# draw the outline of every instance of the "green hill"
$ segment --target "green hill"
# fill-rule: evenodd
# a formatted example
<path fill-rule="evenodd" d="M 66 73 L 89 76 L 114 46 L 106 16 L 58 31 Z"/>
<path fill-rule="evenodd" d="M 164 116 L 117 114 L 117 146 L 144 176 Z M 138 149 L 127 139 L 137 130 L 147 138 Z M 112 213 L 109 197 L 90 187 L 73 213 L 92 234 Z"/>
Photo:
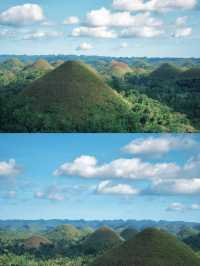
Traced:
<path fill-rule="evenodd" d="M 188 245 L 195 251 L 200 251 L 200 234 L 196 234 L 198 235 L 194 235 L 187 237 L 189 238 L 184 239 L 184 242 Z"/>
<path fill-rule="evenodd" d="M 56 61 L 51 64 L 53 67 L 54 68 L 56 68 L 60 66 L 66 62 L 62 60 L 58 60 Z"/>
<path fill-rule="evenodd" d="M 198 67 L 195 67 L 191 68 L 181 73 L 181 78 L 184 79 L 200 79 L 200 68 Z"/>
<path fill-rule="evenodd" d="M 21 93 L 22 98 L 27 97 L 34 99 L 35 101 L 33 105 L 33 111 L 46 113 L 51 112 L 59 116 L 61 121 L 64 120 L 73 121 L 75 127 L 83 128 L 89 124 L 91 128 L 98 128 L 102 131 L 117 131 L 122 128 L 127 128 L 126 124 L 130 113 L 129 103 L 125 100 L 116 92 L 104 83 L 101 77 L 91 68 L 83 63 L 78 62 L 69 61 L 34 82 Z"/>
<path fill-rule="evenodd" d="M 92 266 L 156 266 L 200 266 L 200 260 L 192 250 L 187 246 L 183 243 L 178 240 L 173 236 L 165 232 L 154 229 L 147 229 L 142 232 L 138 234 L 135 238 L 129 240 L 120 246 L 114 249 L 109 251 L 95 260 Z"/>
<path fill-rule="evenodd" d="M 186 227 L 182 228 L 177 234 L 177 237 L 183 240 L 184 239 L 188 238 L 188 237 L 197 235 L 199 232 L 199 231 L 191 227 Z"/>
<path fill-rule="evenodd" d="M 107 227 L 102 227 L 98 229 L 87 238 L 83 243 L 83 251 L 87 254 L 95 254 L 103 251 L 118 245 L 122 243 L 122 240 L 118 234 L 111 229 Z"/>
<path fill-rule="evenodd" d="M 63 240 L 70 241 L 78 239 L 81 235 L 81 233 L 77 228 L 72 225 L 68 224 L 66 224 L 57 227 L 51 231 L 47 233 L 48 238 L 52 240 L 57 241 Z"/>
<path fill-rule="evenodd" d="M 114 60 L 111 63 L 111 71 L 112 75 L 117 76 L 123 76 L 128 73 L 131 73 L 132 71 L 132 70 L 128 65 L 128 64 L 118 61 Z"/>
<path fill-rule="evenodd" d="M 7 60 L 0 64 L 0 70 L 4 71 L 17 72 L 23 69 L 24 65 L 24 63 L 19 60 L 20 59 L 14 58 L 12 59 Z"/>
<path fill-rule="evenodd" d="M 126 228 L 128 229 L 124 229 L 120 234 L 120 235 L 124 240 L 128 240 L 135 237 L 138 233 L 139 232 L 135 229 L 131 228 Z"/>
<path fill-rule="evenodd" d="M 150 78 L 158 80 L 164 80 L 166 81 L 176 79 L 178 78 L 181 72 L 181 70 L 173 64 L 165 63 L 161 65 L 155 70 L 150 74 Z"/>
<path fill-rule="evenodd" d="M 46 245 L 50 245 L 51 244 L 51 240 L 50 242 L 47 238 L 40 236 L 33 236 L 29 238 L 24 241 L 23 244 L 26 250 L 27 249 L 37 249 L 41 247 L 42 246 Z"/>
<path fill-rule="evenodd" d="M 43 59 L 40 59 L 36 61 L 32 64 L 28 65 L 25 69 L 26 70 L 33 70 L 48 71 L 53 70 L 53 66 L 52 66 L 48 63 L 49 62 Z"/>

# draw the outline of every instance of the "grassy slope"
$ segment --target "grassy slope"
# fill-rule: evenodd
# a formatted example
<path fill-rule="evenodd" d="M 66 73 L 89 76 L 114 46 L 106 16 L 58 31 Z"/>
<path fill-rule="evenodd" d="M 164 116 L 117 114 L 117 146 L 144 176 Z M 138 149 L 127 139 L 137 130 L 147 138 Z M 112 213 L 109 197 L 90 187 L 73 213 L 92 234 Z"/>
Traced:
<path fill-rule="evenodd" d="M 122 244 L 122 240 L 118 234 L 111 229 L 106 227 L 103 227 L 98 229 L 87 238 L 83 243 L 83 249 L 86 253 L 89 252 L 99 252 L 106 249 L 119 245 L 121 242 Z"/>
<path fill-rule="evenodd" d="M 90 67 L 80 62 L 69 61 L 43 77 L 34 82 L 26 89 L 22 92 L 21 96 L 29 96 L 35 98 L 34 109 L 38 112 L 47 112 L 51 109 L 60 114 L 63 119 L 71 119 L 76 124 L 80 125 L 89 121 L 92 123 L 96 123 L 101 130 L 109 131 L 109 126 L 114 130 L 111 125 L 112 124 L 120 125 L 126 122 L 126 118 L 130 113 L 130 104 L 125 100 L 116 92 L 104 83 L 103 79 Z"/>
<path fill-rule="evenodd" d="M 48 233 L 47 232 L 47 237 L 52 240 L 58 241 L 63 239 L 69 241 L 76 239 L 79 237 L 80 237 L 81 233 L 79 230 L 72 225 L 65 224 L 67 225 L 62 225 L 57 227 Z"/>
<path fill-rule="evenodd" d="M 142 233 L 138 234 L 135 238 L 127 241 L 119 247 L 112 250 L 108 252 L 104 255 L 98 258 L 91 266 L 154 266 L 200 266 L 200 260 L 193 252 L 190 248 L 181 242 L 180 242 L 174 237 L 165 232 L 159 231 L 155 229 L 145 229 Z"/>

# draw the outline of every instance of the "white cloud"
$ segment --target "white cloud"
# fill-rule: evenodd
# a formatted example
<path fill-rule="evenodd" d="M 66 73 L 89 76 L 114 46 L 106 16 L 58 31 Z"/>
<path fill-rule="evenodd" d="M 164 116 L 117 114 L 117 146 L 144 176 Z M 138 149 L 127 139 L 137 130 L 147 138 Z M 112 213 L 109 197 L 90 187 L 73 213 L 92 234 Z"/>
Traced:
<path fill-rule="evenodd" d="M 162 21 L 159 20 L 154 18 L 149 14 L 151 13 L 146 13 L 138 14 L 133 16 L 128 12 L 123 12 L 111 13 L 109 9 L 104 8 L 102 8 L 98 10 L 93 10 L 87 14 L 86 18 L 86 22 L 87 26 L 98 27 L 141 27 L 139 26 L 157 27 L 162 26 Z"/>
<path fill-rule="evenodd" d="M 62 192 L 64 191 L 58 187 L 53 185 L 54 186 L 50 186 L 44 191 L 39 191 L 35 192 L 34 197 L 35 195 L 35 198 L 39 199 L 43 199 L 53 201 L 63 201 L 65 198 Z"/>
<path fill-rule="evenodd" d="M 165 154 L 171 151 L 172 150 L 178 149 L 182 150 L 185 149 L 189 149 L 197 146 L 197 144 L 192 138 L 184 137 L 174 137 L 165 136 L 161 137 L 154 137 L 144 138 L 134 140 L 123 148 L 122 150 L 125 152 L 132 154 L 141 154 L 160 155 Z"/>
<path fill-rule="evenodd" d="M 186 25 L 188 18 L 187 16 L 182 16 L 184 17 L 178 17 L 176 20 L 176 26 L 181 27 Z"/>
<path fill-rule="evenodd" d="M 8 162 L 4 161 L 1 161 L 0 164 L 0 178 L 1 176 L 4 177 L 11 177 L 16 176 L 21 172 L 21 168 L 17 165 L 15 160 L 14 159 L 10 159 Z"/>
<path fill-rule="evenodd" d="M 158 29 L 154 27 L 143 26 L 145 27 L 140 27 L 128 28 L 121 31 L 120 36 L 120 37 L 127 38 L 137 37 L 146 38 L 151 38 L 159 36 L 163 34 L 165 32 L 162 30 Z"/>
<path fill-rule="evenodd" d="M 81 27 L 80 27 L 73 29 L 72 34 L 73 37 L 87 37 L 104 38 L 116 38 L 117 36 L 117 35 L 114 31 L 106 29 L 108 28 L 106 27 L 87 27 L 83 26 Z"/>
<path fill-rule="evenodd" d="M 121 184 L 113 185 L 111 181 L 107 180 L 106 181 L 102 181 L 97 187 L 96 191 L 98 192 L 96 193 L 103 194 L 118 195 L 122 195 L 126 196 L 131 195 L 137 195 L 139 192 L 139 190 L 132 187 L 126 184 Z"/>
<path fill-rule="evenodd" d="M 199 176 L 200 170 L 200 154 L 198 155 L 193 157 L 189 159 L 186 163 L 183 168 L 184 174 L 186 176 L 196 177 Z"/>
<path fill-rule="evenodd" d="M 187 205 L 177 202 L 175 203 L 173 203 L 165 210 L 170 211 L 182 212 L 185 211 L 196 211 L 200 210 L 200 204 L 197 204 L 195 203 L 191 205 Z"/>
<path fill-rule="evenodd" d="M 93 46 L 91 44 L 84 42 L 85 43 L 81 43 L 77 48 L 77 50 L 87 51 L 93 49 Z"/>
<path fill-rule="evenodd" d="M 194 9 L 197 4 L 197 0 L 151 0 L 147 1 L 139 0 L 113 0 L 113 4 L 114 8 L 121 10 L 134 11 L 149 11 L 164 12 L 176 9 Z"/>
<path fill-rule="evenodd" d="M 176 38 L 187 37 L 191 35 L 192 33 L 192 28 L 190 27 L 187 27 L 183 28 L 178 28 L 174 34 L 172 35 Z"/>
<path fill-rule="evenodd" d="M 84 155 L 77 158 L 71 163 L 66 163 L 60 166 L 53 174 L 57 176 L 68 175 L 75 175 L 86 178 L 104 177 L 109 178 L 119 178 L 136 179 L 134 180 L 141 179 L 168 178 L 176 177 L 180 170 L 180 167 L 173 163 L 160 163 L 152 164 L 147 162 L 143 162 L 140 158 L 125 159 L 121 158 L 110 162 L 110 163 L 99 165 L 95 157 L 89 156 L 84 156 Z"/>
<path fill-rule="evenodd" d="M 39 5 L 35 4 L 25 4 L 23 5 L 13 6 L 0 14 L 0 24 L 10 25 L 15 26 L 31 24 L 43 21 L 45 18 L 42 8 Z"/>
<path fill-rule="evenodd" d="M 145 193 L 156 194 L 161 195 L 159 194 L 168 195 L 192 195 L 199 194 L 200 192 L 200 179 L 198 178 L 194 178 L 192 179 L 181 179 L 163 180 L 159 180 L 154 182 L 151 188 L 144 192 Z"/>
<path fill-rule="evenodd" d="M 28 33 L 23 36 L 23 40 L 32 40 L 45 39 L 58 38 L 63 36 L 63 33 L 62 32 L 52 31 L 33 31 Z"/>
<path fill-rule="evenodd" d="M 170 211 L 177 211 L 175 212 L 179 211 L 177 212 L 182 212 L 186 210 L 186 206 L 184 204 L 177 202 L 173 203 L 165 210 Z"/>
<path fill-rule="evenodd" d="M 75 16 L 71 16 L 65 20 L 64 21 L 65 26 L 66 25 L 71 25 L 80 23 L 79 22 L 79 18 Z"/>

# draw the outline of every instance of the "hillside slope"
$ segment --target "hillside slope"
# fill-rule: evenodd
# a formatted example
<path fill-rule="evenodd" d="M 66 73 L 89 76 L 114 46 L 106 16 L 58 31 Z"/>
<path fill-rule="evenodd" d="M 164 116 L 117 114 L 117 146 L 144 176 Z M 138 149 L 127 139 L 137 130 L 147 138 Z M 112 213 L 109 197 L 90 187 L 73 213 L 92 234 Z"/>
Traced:
<path fill-rule="evenodd" d="M 119 247 L 107 252 L 106 254 L 96 259 L 92 265 L 95 266 L 158 266 L 200 266 L 200 260 L 190 248 L 181 242 L 180 242 L 174 237 L 165 232 L 154 229 L 146 229 L 135 237 L 135 238 L 127 241 Z"/>
<path fill-rule="evenodd" d="M 110 127 L 114 130 L 113 125 L 117 125 L 117 128 L 124 127 L 127 121 L 130 110 L 129 106 L 130 104 L 126 101 L 116 92 L 104 83 L 100 76 L 90 67 L 80 62 L 67 61 L 67 62 L 48 74 L 32 83 L 32 84 L 21 93 L 22 97 L 26 96 L 35 99 L 33 111 L 42 112 L 48 112 L 50 111 L 54 113 L 60 114 L 60 119 L 68 119 L 81 128 L 84 124 L 92 124 L 94 128 L 100 127 L 103 132 L 104 128 L 108 132 Z"/>

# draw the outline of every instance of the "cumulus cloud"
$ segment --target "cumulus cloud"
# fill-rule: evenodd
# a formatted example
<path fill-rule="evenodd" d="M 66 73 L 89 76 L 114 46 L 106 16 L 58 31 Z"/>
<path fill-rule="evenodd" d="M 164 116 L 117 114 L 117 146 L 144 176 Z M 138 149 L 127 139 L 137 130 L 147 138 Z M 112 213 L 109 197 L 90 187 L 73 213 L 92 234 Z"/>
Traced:
<path fill-rule="evenodd" d="M 161 26 L 163 22 L 159 20 L 154 18 L 148 13 L 133 15 L 132 15 L 128 12 L 121 12 L 111 13 L 111 11 L 103 7 L 104 8 L 102 8 L 98 10 L 93 10 L 88 13 L 86 17 L 86 23 L 88 26 L 97 27 L 135 27 L 146 26 L 150 27 L 150 26 L 154 27 Z"/>
<path fill-rule="evenodd" d="M 73 30 L 71 35 L 74 37 L 87 37 L 104 38 L 116 38 L 117 36 L 117 35 L 114 31 L 110 30 L 106 27 L 88 27 L 82 26 L 74 29 Z"/>
<path fill-rule="evenodd" d="M 10 159 L 7 163 L 7 161 L 0 161 L 0 178 L 3 177 L 14 177 L 21 173 L 21 167 L 17 165 L 16 161 L 14 159 Z"/>
<path fill-rule="evenodd" d="M 62 32 L 52 31 L 43 31 L 37 30 L 39 31 L 34 31 L 27 33 L 23 36 L 23 40 L 30 40 L 47 39 L 58 38 L 63 36 L 63 33 Z"/>
<path fill-rule="evenodd" d="M 102 181 L 97 187 L 96 192 L 99 194 L 103 194 L 118 195 L 122 195 L 126 196 L 131 195 L 137 195 L 139 192 L 139 190 L 132 187 L 126 184 L 121 184 L 113 185 L 111 181 L 109 180 L 105 180 L 107 181 Z"/>
<path fill-rule="evenodd" d="M 121 10 L 136 11 L 149 11 L 164 12 L 176 9 L 191 9 L 195 8 L 197 4 L 197 0 L 161 0 L 163 1 L 157 0 L 151 0 L 147 1 L 141 0 L 113 0 L 113 4 L 114 8 Z"/>
<path fill-rule="evenodd" d="M 154 27 L 143 26 L 145 27 L 141 27 L 129 28 L 125 29 L 120 32 L 119 36 L 125 38 L 139 37 L 144 38 L 151 38 L 159 36 L 163 34 L 165 32 L 162 30 L 158 29 Z"/>
<path fill-rule="evenodd" d="M 79 18 L 75 16 L 71 16 L 65 20 L 64 21 L 63 23 L 66 25 L 71 25 L 80 23 L 79 22 Z"/>
<path fill-rule="evenodd" d="M 84 42 L 85 43 L 81 43 L 77 48 L 77 50 L 86 51 L 93 49 L 93 46 L 91 44 Z"/>
<path fill-rule="evenodd" d="M 124 178 L 137 180 L 141 179 L 145 179 L 164 178 L 176 177 L 180 170 L 180 167 L 173 163 L 158 163 L 152 164 L 147 162 L 143 162 L 140 158 L 125 159 L 121 158 L 102 165 L 98 164 L 98 163 L 95 157 L 83 155 L 77 158 L 71 163 L 66 163 L 60 166 L 53 174 L 57 176 L 70 175 L 76 175 L 85 178 L 93 178 L 98 177 L 109 178 Z"/>
<path fill-rule="evenodd" d="M 173 150 L 177 149 L 181 150 L 188 149 L 195 147 L 199 144 L 193 139 L 188 137 L 179 137 L 163 136 L 161 137 L 155 137 L 143 138 L 134 140 L 123 148 L 122 150 L 125 152 L 132 154 L 141 154 L 160 155 L 165 154 Z"/>
<path fill-rule="evenodd" d="M 181 179 L 163 180 L 159 179 L 161 180 L 154 181 L 151 187 L 145 191 L 143 192 L 147 194 L 162 195 L 192 195 L 199 194 L 200 192 L 200 179 L 198 178 L 194 178 L 192 179 Z"/>
<path fill-rule="evenodd" d="M 179 38 L 191 36 L 192 32 L 192 28 L 190 27 L 186 27 L 182 28 L 178 28 L 176 31 L 173 35 L 175 38 Z"/>
<path fill-rule="evenodd" d="M 27 25 L 43 21 L 45 18 L 42 8 L 39 5 L 35 4 L 26 4 L 22 5 L 14 6 L 8 9 L 1 13 L 0 14 L 0 24 L 10 25 L 12 26 Z"/>

